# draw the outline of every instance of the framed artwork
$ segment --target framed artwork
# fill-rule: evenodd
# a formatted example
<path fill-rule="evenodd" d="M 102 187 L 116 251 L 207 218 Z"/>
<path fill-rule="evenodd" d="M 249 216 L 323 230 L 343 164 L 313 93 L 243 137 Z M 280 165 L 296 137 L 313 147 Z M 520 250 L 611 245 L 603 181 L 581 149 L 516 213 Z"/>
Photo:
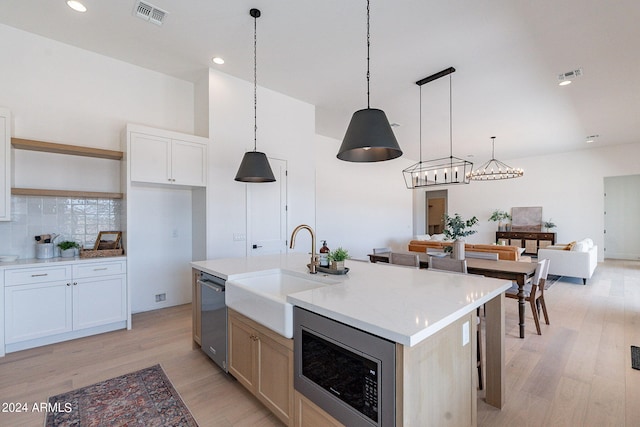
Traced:
<path fill-rule="evenodd" d="M 513 207 L 511 212 L 512 220 L 511 231 L 527 231 L 538 232 L 542 231 L 542 207 Z"/>

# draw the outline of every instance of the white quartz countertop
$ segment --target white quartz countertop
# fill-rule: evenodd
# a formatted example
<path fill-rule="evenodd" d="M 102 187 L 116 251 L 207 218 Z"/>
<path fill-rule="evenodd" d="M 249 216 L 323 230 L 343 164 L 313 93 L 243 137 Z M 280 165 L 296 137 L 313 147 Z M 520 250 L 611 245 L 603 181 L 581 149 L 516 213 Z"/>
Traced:
<path fill-rule="evenodd" d="M 512 285 L 509 281 L 475 276 L 415 269 L 385 264 L 347 260 L 346 265 L 350 270 L 347 275 L 317 275 L 316 279 L 324 279 L 339 283 L 287 295 L 287 301 L 292 304 L 373 334 L 407 346 L 414 346 L 466 314 L 499 295 Z M 245 277 L 267 270 L 281 269 L 306 273 L 306 265 L 309 261 L 309 255 L 296 253 L 285 255 L 271 255 L 241 258 L 233 258 L 193 262 L 192 267 L 228 280 Z"/>
<path fill-rule="evenodd" d="M 122 256 L 106 257 L 82 258 L 76 257 L 66 258 L 58 257 L 46 259 L 37 259 L 33 258 L 27 259 L 18 259 L 12 262 L 0 262 L 0 271 L 7 268 L 36 267 L 41 267 L 52 264 L 61 265 L 81 263 L 88 262 L 113 261 L 126 260 L 126 255 L 120 255 Z"/>

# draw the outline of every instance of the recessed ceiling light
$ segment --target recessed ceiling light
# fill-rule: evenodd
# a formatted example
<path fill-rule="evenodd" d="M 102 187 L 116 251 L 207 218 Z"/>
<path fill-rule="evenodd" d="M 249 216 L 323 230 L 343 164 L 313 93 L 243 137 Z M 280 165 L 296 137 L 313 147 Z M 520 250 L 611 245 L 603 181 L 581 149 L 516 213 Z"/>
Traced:
<path fill-rule="evenodd" d="M 225 63 L 224 59 L 220 57 L 215 57 L 211 60 L 215 63 L 219 65 L 221 65 Z"/>
<path fill-rule="evenodd" d="M 78 12 L 86 12 L 87 8 L 79 1 L 75 0 L 69 0 L 66 2 L 69 7 Z"/>

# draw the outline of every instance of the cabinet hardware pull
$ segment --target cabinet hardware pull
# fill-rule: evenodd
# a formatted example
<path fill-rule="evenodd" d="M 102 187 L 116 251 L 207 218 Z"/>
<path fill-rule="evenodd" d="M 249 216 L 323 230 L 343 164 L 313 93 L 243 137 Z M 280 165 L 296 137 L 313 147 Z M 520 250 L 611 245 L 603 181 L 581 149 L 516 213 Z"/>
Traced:
<path fill-rule="evenodd" d="M 105 267 L 103 268 L 94 268 L 93 272 L 94 271 L 100 271 L 109 269 Z"/>
<path fill-rule="evenodd" d="M 74 287 L 76 284 L 77 286 L 77 282 L 73 282 Z"/>
<path fill-rule="evenodd" d="M 66 286 L 70 286 L 72 284 L 68 283 L 67 282 Z"/>
<path fill-rule="evenodd" d="M 41 277 L 48 276 L 48 273 L 45 273 L 41 274 L 32 274 L 31 277 Z"/>

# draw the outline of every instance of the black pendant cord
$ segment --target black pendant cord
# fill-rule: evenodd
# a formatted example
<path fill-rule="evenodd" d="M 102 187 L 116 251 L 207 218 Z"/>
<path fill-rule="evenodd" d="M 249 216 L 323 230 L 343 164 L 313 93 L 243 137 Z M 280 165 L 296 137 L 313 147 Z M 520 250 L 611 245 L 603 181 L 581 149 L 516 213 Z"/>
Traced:
<path fill-rule="evenodd" d="M 450 157 L 452 157 L 452 78 L 451 74 L 449 74 L 449 78 L 450 80 L 449 85 L 450 109 L 449 114 L 450 112 Z"/>
<path fill-rule="evenodd" d="M 367 72 L 366 76 L 367 82 L 367 109 L 371 108 L 370 107 L 370 4 L 369 0 L 367 0 Z"/>
<path fill-rule="evenodd" d="M 419 148 L 419 162 L 421 165 L 422 161 L 422 86 L 420 86 L 419 91 L 419 99 L 420 103 L 419 108 L 419 143 L 420 141 Z"/>
<path fill-rule="evenodd" d="M 260 14 L 254 14 L 254 152 L 257 151 L 257 18 Z"/>
<path fill-rule="evenodd" d="M 495 160 L 495 136 L 491 137 L 492 141 L 492 160 Z"/>

